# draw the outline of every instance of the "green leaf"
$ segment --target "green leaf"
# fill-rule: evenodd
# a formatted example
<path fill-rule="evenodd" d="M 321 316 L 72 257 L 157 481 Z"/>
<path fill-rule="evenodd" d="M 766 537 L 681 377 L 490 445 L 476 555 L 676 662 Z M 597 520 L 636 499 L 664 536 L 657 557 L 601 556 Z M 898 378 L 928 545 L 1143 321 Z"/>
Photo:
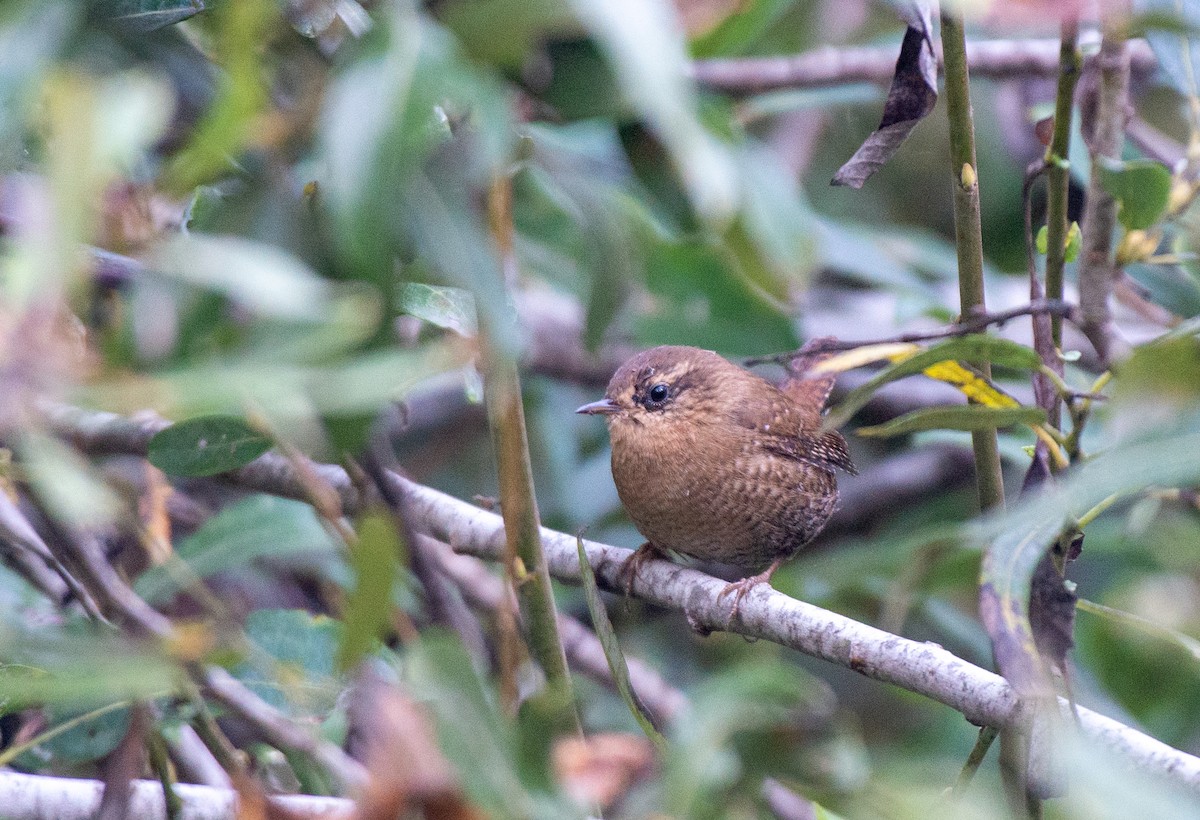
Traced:
<path fill-rule="evenodd" d="M 1030 619 L 1030 603 L 1033 577 L 1036 569 L 1063 531 L 1061 521 L 1049 519 L 1028 528 L 1019 528 L 1001 533 L 989 544 L 985 545 L 980 578 L 980 613 L 992 643 L 994 656 L 1004 675 L 1022 696 L 1046 696 L 1044 661 L 1039 651 Z"/>
<path fill-rule="evenodd" d="M 729 355 L 753 355 L 764 350 L 788 350 L 799 346 L 793 322 L 777 305 L 746 281 L 733 258 L 722 249 L 701 241 L 665 242 L 652 243 L 647 252 L 647 285 L 656 296 L 651 313 L 637 318 L 636 337 L 641 344 L 682 344 L 717 350 Z"/>
<path fill-rule="evenodd" d="M 694 57 L 700 59 L 724 56 L 740 56 L 759 39 L 768 33 L 796 4 L 797 0 L 754 0 L 754 2 L 735 4 L 736 11 L 724 19 L 714 28 L 693 41 L 691 50 Z"/>
<path fill-rule="evenodd" d="M 1160 163 L 1150 160 L 1135 160 L 1126 162 L 1105 161 L 1096 165 L 1102 186 L 1120 205 L 1118 219 L 1127 230 L 1145 230 L 1157 223 L 1165 212 L 1168 204 L 1172 180 L 1171 173 Z"/>
<path fill-rule="evenodd" d="M 437 8 L 439 18 L 452 30 L 467 52 L 475 59 L 495 64 L 512 71 L 519 71 L 533 52 L 551 42 L 581 34 L 578 24 L 567 5 L 557 0 L 492 0 L 484 4 L 471 0 L 448 0 Z"/>
<path fill-rule="evenodd" d="M 883 385 L 903 377 L 920 373 L 929 366 L 944 361 L 962 361 L 979 364 L 984 363 L 1027 370 L 1037 370 L 1041 365 L 1039 355 L 1029 347 L 999 337 L 983 334 L 973 334 L 940 343 L 886 368 L 864 384 L 852 391 L 827 415 L 824 425 L 827 429 L 834 429 L 844 424 L 869 401 L 872 395 Z"/>
<path fill-rule="evenodd" d="M 340 558 L 337 543 L 322 524 L 312 506 L 302 502 L 266 495 L 253 495 L 225 508 L 176 545 L 174 558 L 185 563 L 185 570 L 174 562 L 150 568 L 137 579 L 134 590 L 152 604 L 162 602 L 194 579 L 200 580 L 219 572 L 234 570 L 263 557 L 300 555 L 306 553 Z"/>
<path fill-rule="evenodd" d="M 81 709 L 101 706 L 118 701 L 153 698 L 176 692 L 184 679 L 176 664 L 166 657 L 159 647 L 129 640 L 109 630 L 97 628 L 89 624 L 55 627 L 44 624 L 33 629 L 0 627 L 0 693 L 0 708 L 7 711 L 34 704 L 62 704 Z"/>
<path fill-rule="evenodd" d="M 171 397 L 171 411 L 180 414 L 229 413 L 245 407 L 249 401 L 272 413 L 272 423 L 277 427 L 308 408 L 332 416 L 362 413 L 374 415 L 384 403 L 401 400 L 424 380 L 463 366 L 470 351 L 452 339 L 438 339 L 413 349 L 393 347 L 373 350 L 326 366 L 305 366 L 286 363 L 280 356 L 269 357 L 261 352 L 225 361 L 209 362 L 156 373 L 153 390 L 141 393 L 132 390 L 126 378 L 84 388 L 84 401 L 109 408 L 132 410 L 162 401 L 163 390 Z"/>
<path fill-rule="evenodd" d="M 977 405 L 962 405 L 958 406 L 928 408 L 911 412 L 880 425 L 860 428 L 856 431 L 858 435 L 872 437 L 888 437 L 935 429 L 970 431 L 994 429 L 1023 424 L 1040 424 L 1046 420 L 1044 410 L 1031 407 L 1007 408 L 988 407 Z"/>
<path fill-rule="evenodd" d="M 726 800 L 732 784 L 744 777 L 751 782 L 773 772 L 778 773 L 779 758 L 772 755 L 756 760 L 735 753 L 734 740 L 749 735 L 749 747 L 766 748 L 770 738 L 793 731 L 796 714 L 831 709 L 836 701 L 826 685 L 801 668 L 767 656 L 729 667 L 705 677 L 691 693 L 691 710 L 671 725 L 670 742 L 664 764 L 665 809 L 669 817 L 718 818 L 731 816 Z M 757 769 L 747 778 L 746 768 Z"/>
<path fill-rule="evenodd" d="M 241 306 L 266 316 L 311 320 L 323 318 L 331 309 L 331 287 L 300 260 L 276 246 L 235 236 L 216 236 L 193 233 L 178 236 L 156 245 L 147 259 L 147 266 L 159 273 L 195 286 L 221 292 Z"/>
<path fill-rule="evenodd" d="M 75 449 L 54 438 L 37 433 L 27 432 L 19 440 L 17 451 L 39 498 L 57 520 L 75 527 L 97 529 L 110 525 L 118 516 L 123 507 L 123 502 L 97 469 Z"/>
<path fill-rule="evenodd" d="M 121 30 L 132 33 L 144 33 L 156 30 L 185 20 L 205 10 L 204 0 L 101 0 L 92 4 L 92 13 Z"/>
<path fill-rule="evenodd" d="M 53 709 L 47 717 L 51 728 L 81 718 L 85 719 L 40 745 L 52 754 L 57 761 L 83 763 L 97 760 L 115 749 L 128 730 L 131 714 L 129 707 L 118 703 L 96 710 L 83 710 L 67 706 Z"/>
<path fill-rule="evenodd" d="M 1037 252 L 1043 255 L 1047 254 L 1048 244 L 1048 225 L 1044 225 L 1039 228 L 1035 241 Z"/>
<path fill-rule="evenodd" d="M 739 207 L 736 168 L 726 148 L 705 128 L 698 115 L 696 94 L 687 80 L 687 52 L 673 11 L 666 0 L 570 0 L 571 6 L 604 52 L 628 100 L 669 152 L 697 212 L 717 224 L 728 219 Z"/>
<path fill-rule="evenodd" d="M 224 71 L 219 93 L 194 130 L 186 148 L 174 155 L 165 175 L 164 186 L 176 192 L 188 192 L 197 186 L 232 170 L 234 163 L 253 140 L 256 120 L 269 105 L 269 74 L 263 61 L 265 51 L 262 47 L 278 14 L 278 7 L 270 0 L 239 0 L 221 3 L 217 8 L 216 56 Z"/>
<path fill-rule="evenodd" d="M 256 610 L 247 617 L 245 630 L 252 647 L 249 657 L 232 672 L 269 703 L 292 714 L 322 717 L 334 708 L 344 685 L 334 668 L 334 656 L 339 640 L 340 624 L 326 616 L 313 616 L 303 610 Z"/>
<path fill-rule="evenodd" d="M 515 740 L 510 726 L 500 716 L 490 695 L 486 693 L 464 648 L 455 638 L 438 630 L 427 630 L 408 652 L 405 662 L 406 676 L 415 693 L 427 704 L 435 719 L 440 747 L 460 776 L 465 791 L 474 805 L 486 815 L 501 818 L 533 817 L 532 802 L 515 769 Z"/>
<path fill-rule="evenodd" d="M 470 292 L 459 288 L 441 287 L 419 283 L 406 283 L 400 293 L 400 310 L 439 327 L 450 329 L 465 337 L 473 337 L 477 331 L 476 311 L 474 300 Z"/>
<path fill-rule="evenodd" d="M 514 183 L 515 219 L 519 233 L 518 252 L 551 281 L 562 282 L 586 304 L 584 343 L 591 349 L 600 344 L 603 334 L 624 303 L 633 283 L 642 275 L 643 262 L 636 237 L 653 222 L 640 201 L 633 196 L 632 171 L 622 150 L 618 133 L 611 124 L 589 121 L 557 127 L 531 125 L 527 135 L 532 145 L 532 158 Z"/>
<path fill-rule="evenodd" d="M 1081 249 L 1081 231 L 1078 222 L 1072 221 L 1066 239 L 1066 243 L 1064 251 L 1064 262 L 1069 263 L 1076 261 Z"/>
<path fill-rule="evenodd" d="M 499 317 L 510 309 L 491 239 L 481 213 L 478 194 L 509 160 L 513 134 L 509 94 L 500 82 L 465 59 L 447 30 L 408 3 L 395 3 L 376 18 L 378 24 L 365 39 L 357 60 L 350 62 L 329 87 L 321 123 L 320 156 L 328 171 L 324 181 L 335 222 L 336 240 L 348 266 L 362 278 L 375 281 L 385 295 L 394 293 L 394 258 L 417 258 L 440 276 L 442 283 L 470 289 L 487 328 L 502 352 L 516 355 L 517 333 Z"/>
<path fill-rule="evenodd" d="M 1185 99 L 1197 95 L 1196 77 L 1200 77 L 1200 39 L 1195 35 L 1200 29 L 1200 10 L 1195 3 L 1184 0 L 1138 0 L 1134 5 L 1134 10 L 1144 19 L 1149 15 L 1149 23 L 1145 25 L 1145 37 L 1154 53 L 1161 72 Z M 1163 25 L 1169 20 L 1175 22 L 1173 26 Z"/>
<path fill-rule="evenodd" d="M 170 475 L 197 477 L 213 475 L 237 469 L 255 460 L 271 448 L 271 440 L 253 429 L 239 417 L 214 415 L 196 418 L 177 423 L 157 433 L 149 442 L 148 459 L 152 464 Z"/>
<path fill-rule="evenodd" d="M 1125 269 L 1136 282 L 1145 288 L 1146 294 L 1151 301 L 1166 308 L 1177 316 L 1189 318 L 1200 314 L 1200 283 L 1195 262 L 1190 262 L 1185 265 L 1167 264 L 1131 263 L 1126 265 Z"/>
<path fill-rule="evenodd" d="M 601 645 L 609 668 L 619 693 L 640 727 L 650 740 L 661 750 L 665 748 L 665 739 L 655 726 L 648 713 L 632 688 L 627 665 L 596 582 L 594 572 L 587 558 L 582 538 L 577 538 L 577 549 L 580 565 L 581 580 L 594 631 Z"/>
<path fill-rule="evenodd" d="M 389 514 L 377 511 L 365 516 L 358 524 L 359 539 L 350 549 L 350 562 L 355 578 L 354 586 L 346 600 L 341 641 L 337 655 L 337 667 L 339 671 L 347 671 L 374 648 L 388 624 L 393 606 L 393 590 L 400 566 L 400 554 L 403 547 L 401 538 Z"/>

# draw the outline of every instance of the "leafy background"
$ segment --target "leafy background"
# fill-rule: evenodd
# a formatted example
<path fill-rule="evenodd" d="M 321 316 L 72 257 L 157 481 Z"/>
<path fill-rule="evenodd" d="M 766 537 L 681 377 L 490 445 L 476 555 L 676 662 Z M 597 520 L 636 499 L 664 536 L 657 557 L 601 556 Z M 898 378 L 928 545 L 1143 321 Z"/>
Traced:
<path fill-rule="evenodd" d="M 863 340 L 954 318 L 956 271 L 943 103 L 861 192 L 827 184 L 878 121 L 884 90 L 863 84 L 729 96 L 684 80 L 688 60 L 792 53 L 828 44 L 898 44 L 903 26 L 888 4 L 759 0 L 735 3 L 560 0 L 87 2 L 9 0 L 0 7 L 0 218 L 3 224 L 0 422 L 9 492 L 34 493 L 44 514 L 96 534 L 142 596 L 203 633 L 199 656 L 223 665 L 271 703 L 342 743 L 350 662 L 367 652 L 429 710 L 442 749 L 473 803 L 494 816 L 579 814 L 535 698 L 513 719 L 502 712 L 495 669 L 428 624 L 418 583 L 396 560 L 399 535 L 386 520 L 357 520 L 362 547 L 348 556 L 336 532 L 307 504 L 174 481 L 190 508 L 172 509 L 168 527 L 137 511 L 163 482 L 131 459 L 87 460 L 37 423 L 39 402 L 50 400 L 129 414 L 150 408 L 173 421 L 218 416 L 192 435 L 231 457 L 190 468 L 167 455 L 150 459 L 175 476 L 220 472 L 274 445 L 330 462 L 361 454 L 374 422 L 393 401 L 407 404 L 407 426 L 392 431 L 399 464 L 411 477 L 465 499 L 498 492 L 475 357 L 479 344 L 520 359 L 538 503 L 547 526 L 632 548 L 641 541 L 616 501 L 603 426 L 571 411 L 598 396 L 619 351 L 663 343 L 698 344 L 734 358 L 789 351 L 816 334 Z M 994 761 L 959 799 L 946 797 L 978 733 L 953 711 L 775 646 L 727 635 L 695 636 L 681 615 L 609 599 L 618 642 L 687 694 L 690 706 L 667 727 L 667 750 L 620 791 L 611 816 L 761 816 L 768 777 L 847 817 L 995 816 L 1005 813 Z M 1124 367 L 1085 432 L 1085 450 L 1105 453 L 1062 492 L 1076 516 L 1115 491 L 1123 498 L 1091 523 L 1071 577 L 1088 604 L 1077 620 L 1069 679 L 1076 698 L 1189 752 L 1200 752 L 1200 537 L 1194 452 L 1200 375 L 1195 337 L 1179 331 L 1179 343 L 1146 347 Z M 937 480 L 906 494 L 911 474 L 866 504 L 845 480 L 846 508 L 821 541 L 775 576 L 778 590 L 991 666 L 991 647 L 977 614 L 980 533 L 1021 527 L 1037 510 L 1021 504 L 1006 519 L 977 520 L 965 432 L 927 431 L 885 439 L 851 437 L 862 478 L 923 453 Z M 127 732 L 130 698 L 153 702 L 162 733 L 192 720 L 196 702 L 179 697 L 179 655 L 90 628 L 76 609 L 51 607 L 17 573 L 0 571 L 3 741 L 13 749 L 19 727 L 93 717 L 4 761 L 25 771 L 91 775 Z M 1021 172 L 1043 152 L 1032 131 L 1054 91 L 1035 81 L 974 82 L 989 297 L 1001 306 L 1024 299 Z M 1186 796 L 1107 763 L 1096 749 L 1066 749 L 1074 786 L 1050 816 L 1187 816 L 1197 808 Z M 1128 229 L 1163 228 L 1160 255 L 1128 266 L 1151 302 L 1186 320 L 1200 313 L 1200 283 L 1190 253 L 1195 218 L 1158 209 Z M 1162 69 L 1136 78 L 1136 113 L 1185 145 L 1194 93 L 1178 55 L 1196 10 L 1185 4 L 1150 32 Z M 587 733 L 617 732 L 630 749 L 642 749 L 638 726 L 618 695 L 577 675 L 576 704 Z M 313 766 L 240 737 L 270 787 L 319 793 L 331 786 Z M 496 177 L 510 177 L 517 275 L 506 280 L 484 203 Z M 852 420 L 851 427 L 895 416 L 898 408 L 948 399 L 908 380 Z M 1057 36 L 1056 27 L 1009 19 L 1000 5 L 973 19 L 971 36 Z M 1018 487 L 1034 437 L 1021 429 L 1000 433 L 1010 490 Z M 415 639 L 374 644 L 380 598 L 415 625 Z M 1085 356 L 1068 367 L 1068 381 L 1085 390 L 1097 373 L 1085 341 L 1067 338 Z M 587 619 L 583 592 L 556 586 L 559 608 Z M 1162 332 L 1131 314 L 1121 320 L 1135 342 Z M 1001 383 L 1028 404 L 1026 375 L 1012 370 Z M 1162 179 L 1128 181 L 1131 199 Z"/>

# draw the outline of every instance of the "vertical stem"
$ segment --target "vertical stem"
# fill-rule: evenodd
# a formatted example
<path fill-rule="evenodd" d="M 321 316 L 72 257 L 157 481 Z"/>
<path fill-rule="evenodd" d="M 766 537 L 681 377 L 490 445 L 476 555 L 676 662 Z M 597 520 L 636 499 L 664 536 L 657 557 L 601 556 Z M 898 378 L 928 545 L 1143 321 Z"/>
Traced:
<path fill-rule="evenodd" d="M 955 235 L 958 260 L 961 315 L 965 318 L 985 310 L 982 245 L 977 167 L 963 21 L 957 10 L 947 6 L 942 7 L 941 20 L 945 77 L 945 92 L 950 128 L 950 147 L 954 196 Z M 972 432 L 980 507 L 985 509 L 1004 505 L 1004 492 L 996 434 L 994 430 Z M 990 377 L 990 368 L 984 367 L 984 375 Z"/>
<path fill-rule="evenodd" d="M 1047 155 L 1047 251 L 1045 270 L 1045 294 L 1048 299 L 1062 299 L 1065 244 L 1068 228 L 1068 204 L 1070 169 L 1067 160 L 1070 142 L 1074 94 L 1081 67 L 1081 61 L 1077 45 L 1078 35 L 1078 20 L 1072 16 L 1063 20 L 1061 29 L 1060 64 L 1054 118 L 1054 129 Z M 1061 351 L 1062 339 L 1062 317 L 1056 314 L 1051 316 L 1051 332 L 1055 347 Z M 1051 419 L 1057 428 L 1057 420 Z"/>
<path fill-rule="evenodd" d="M 540 520 L 535 496 L 518 372 L 516 361 L 487 343 L 487 330 L 482 333 L 485 400 L 499 477 L 500 500 L 506 540 L 506 567 L 516 590 L 520 607 L 529 636 L 531 652 L 543 669 L 550 686 L 569 693 L 571 687 L 565 652 L 559 636 L 552 587 L 540 537 Z M 513 240 L 511 180 L 501 175 L 493 183 L 488 194 L 488 214 L 492 232 L 499 250 L 506 279 L 514 279 L 516 263 Z"/>
<path fill-rule="evenodd" d="M 1126 20 L 1123 12 L 1111 11 L 1104 21 L 1101 47 L 1097 59 L 1100 75 L 1094 131 L 1091 140 L 1092 172 L 1087 191 L 1082 229 L 1082 249 L 1079 268 L 1080 305 L 1083 329 L 1102 360 L 1107 363 L 1113 356 L 1115 343 L 1109 299 L 1119 271 L 1112 259 L 1112 234 L 1116 226 L 1116 202 L 1099 182 L 1098 165 L 1106 160 L 1119 158 L 1124 139 L 1130 61 L 1126 41 Z"/>
<path fill-rule="evenodd" d="M 156 777 L 162 785 L 167 820 L 175 820 L 182 816 L 183 803 L 175 789 L 175 779 L 169 759 L 166 743 L 155 727 L 151 727 L 147 734 L 146 743 L 149 761 Z"/>

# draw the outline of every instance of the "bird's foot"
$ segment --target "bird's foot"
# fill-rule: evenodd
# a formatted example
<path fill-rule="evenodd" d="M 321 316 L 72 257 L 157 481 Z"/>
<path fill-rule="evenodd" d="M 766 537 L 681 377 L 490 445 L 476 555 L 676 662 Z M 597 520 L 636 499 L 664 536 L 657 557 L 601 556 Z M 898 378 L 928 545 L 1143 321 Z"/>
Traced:
<path fill-rule="evenodd" d="M 738 581 L 729 583 L 717 596 L 718 602 L 728 595 L 734 596 L 730 616 L 731 621 L 738 617 L 742 600 L 748 593 L 761 584 L 769 584 L 769 580 L 785 559 L 781 558 L 773 562 L 764 572 L 744 578 Z"/>
<path fill-rule="evenodd" d="M 624 588 L 627 599 L 631 594 L 633 584 L 640 569 L 645 562 L 655 559 L 668 559 L 667 553 L 648 541 L 642 545 L 624 562 L 619 573 L 619 581 Z"/>

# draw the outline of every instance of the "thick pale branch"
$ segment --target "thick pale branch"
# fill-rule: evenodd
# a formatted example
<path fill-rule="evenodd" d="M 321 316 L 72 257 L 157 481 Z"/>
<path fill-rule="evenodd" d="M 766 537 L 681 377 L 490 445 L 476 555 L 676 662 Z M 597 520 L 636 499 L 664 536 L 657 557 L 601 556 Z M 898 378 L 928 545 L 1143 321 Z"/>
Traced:
<path fill-rule="evenodd" d="M 682 610 L 698 629 L 725 630 L 772 641 L 925 696 L 956 709 L 973 723 L 1001 728 L 1016 725 L 1020 718 L 1016 694 L 1002 677 L 970 664 L 937 645 L 908 640 L 761 587 L 748 594 L 741 606 L 741 618 L 730 624 L 728 603 L 717 600 L 727 583 L 691 569 L 660 561 L 646 562 L 633 583 L 632 594 L 667 607 Z M 393 474 L 392 479 L 407 492 L 414 526 L 450 543 L 458 551 L 497 560 L 504 556 L 504 535 L 501 517 Z M 1200 758 L 1183 753 L 1132 728 L 1084 708 L 1077 708 L 1081 730 L 1087 738 L 1126 757 L 1134 767 L 1166 776 L 1200 792 Z M 149 437 L 166 423 L 156 419 L 131 420 L 115 415 L 60 409 L 49 413 L 54 428 L 62 435 L 96 452 L 121 452 L 144 455 Z M 227 478 L 247 488 L 302 499 L 303 491 L 284 458 L 271 453 Z M 550 574 L 567 581 L 578 581 L 579 569 L 574 537 L 543 528 L 542 537 Z M 618 572 L 631 551 L 593 542 L 584 543 L 598 578 L 611 589 L 624 589 Z M 348 476 L 334 465 L 315 465 L 352 507 L 357 502 Z"/>
<path fill-rule="evenodd" d="M 701 85 L 734 94 L 748 94 L 786 88 L 809 88 L 861 82 L 885 84 L 891 81 L 896 69 L 897 46 L 841 48 L 826 47 L 800 54 L 774 57 L 717 59 L 696 61 L 691 66 L 692 75 Z M 1054 78 L 1059 74 L 1060 41 L 1054 39 L 974 41 L 967 44 L 968 67 L 972 76 L 999 79 L 1026 77 Z M 1150 73 L 1158 64 L 1145 41 L 1131 41 L 1133 66 L 1138 73 Z"/>
<path fill-rule="evenodd" d="M 44 820 L 51 817 L 61 820 L 92 820 L 100 803 L 104 785 L 101 781 L 32 775 L 5 771 L 0 773 L 0 804 L 3 808 L 3 816 L 9 820 Z M 178 784 L 173 787 L 183 802 L 181 816 L 185 820 L 230 820 L 238 815 L 238 796 L 233 790 L 189 784 Z M 270 801 L 287 816 L 309 820 L 346 820 L 358 816 L 352 801 L 342 798 L 303 796 L 277 796 Z M 133 782 L 127 816 L 153 820 L 166 817 L 162 784 L 156 781 L 140 780 Z"/>

